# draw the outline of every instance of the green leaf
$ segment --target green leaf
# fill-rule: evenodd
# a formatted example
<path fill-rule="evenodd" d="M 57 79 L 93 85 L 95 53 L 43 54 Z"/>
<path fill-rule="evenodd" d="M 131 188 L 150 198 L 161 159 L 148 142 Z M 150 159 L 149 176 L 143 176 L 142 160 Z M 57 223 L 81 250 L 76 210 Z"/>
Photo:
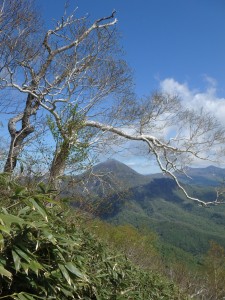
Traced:
<path fill-rule="evenodd" d="M 65 264 L 65 267 L 72 273 L 78 277 L 86 281 L 88 281 L 87 276 L 80 271 L 72 262 L 69 262 Z"/>
<path fill-rule="evenodd" d="M 28 213 L 31 209 L 29 206 L 26 206 L 24 207 L 18 211 L 18 216 L 23 215 Z"/>
<path fill-rule="evenodd" d="M 47 230 L 43 229 L 43 231 L 42 231 L 44 236 L 53 244 L 56 245 L 57 244 L 57 240 L 55 238 L 52 233 Z"/>
<path fill-rule="evenodd" d="M 25 273 L 28 275 L 29 265 L 28 263 L 22 263 L 21 261 L 21 265 Z"/>
<path fill-rule="evenodd" d="M 34 199 L 30 198 L 29 201 L 30 202 L 32 203 L 33 208 L 39 212 L 44 218 L 48 223 L 48 219 L 46 209 L 45 211 L 44 207 L 41 207 L 40 204 L 37 203 Z"/>
<path fill-rule="evenodd" d="M 7 277 L 10 279 L 12 278 L 12 273 L 8 271 L 2 266 L 0 264 L 0 275 Z"/>
<path fill-rule="evenodd" d="M 19 186 L 17 186 L 15 190 L 15 196 L 19 196 L 23 194 L 23 193 L 27 191 L 25 187 Z"/>
<path fill-rule="evenodd" d="M 14 262 L 16 272 L 20 270 L 21 265 L 21 261 L 20 257 L 16 252 L 12 250 L 12 254 Z"/>
<path fill-rule="evenodd" d="M 35 300 L 35 298 L 37 299 L 37 298 L 40 299 L 45 299 L 41 297 L 37 297 L 34 298 L 33 296 L 27 293 L 23 292 L 17 294 L 13 294 L 13 299 L 20 300 Z"/>
<path fill-rule="evenodd" d="M 46 192 L 46 185 L 42 182 L 38 184 L 38 186 L 43 194 L 47 193 Z"/>
<path fill-rule="evenodd" d="M 30 269 L 36 273 L 37 276 L 39 272 L 39 270 L 43 270 L 44 268 L 40 263 L 34 260 L 33 259 L 30 263 L 29 268 L 30 266 Z"/>
<path fill-rule="evenodd" d="M 9 214 L 5 215 L 6 214 L 0 214 L 0 220 L 3 226 L 4 225 L 11 226 L 12 223 L 19 225 L 20 227 L 26 222 L 23 219 L 17 216 Z"/>
<path fill-rule="evenodd" d="M 30 299 L 23 294 L 21 293 L 19 294 L 18 295 L 18 299 L 23 300 L 25 300 Z"/>
<path fill-rule="evenodd" d="M 31 256 L 32 255 L 23 250 L 17 247 L 15 247 L 14 250 L 17 254 L 18 255 L 21 257 L 29 263 L 30 263 L 30 261 L 34 258 Z"/>
<path fill-rule="evenodd" d="M 9 214 L 6 208 L 4 207 L 2 207 L 1 210 L 2 210 L 4 214 L 8 215 Z"/>
<path fill-rule="evenodd" d="M 11 232 L 11 228 L 5 225 L 0 225 L 0 231 L 7 233 L 9 236 Z"/>
<path fill-rule="evenodd" d="M 58 264 L 59 269 L 61 270 L 62 274 L 68 283 L 70 286 L 71 284 L 71 279 L 69 275 L 69 274 L 66 269 L 62 264 Z"/>
<path fill-rule="evenodd" d="M 70 298 L 74 299 L 73 294 L 71 291 L 64 288 L 61 289 L 61 290 L 66 297 L 72 297 Z"/>
<path fill-rule="evenodd" d="M 2 234 L 0 232 L 0 251 L 2 251 L 4 247 L 4 238 Z"/>
<path fill-rule="evenodd" d="M 50 198 L 45 195 L 39 195 L 38 197 L 34 197 L 35 201 L 37 198 L 37 200 L 41 200 L 45 203 L 49 203 L 54 204 L 58 206 L 60 206 L 60 205 L 59 201 L 54 200 Z"/>

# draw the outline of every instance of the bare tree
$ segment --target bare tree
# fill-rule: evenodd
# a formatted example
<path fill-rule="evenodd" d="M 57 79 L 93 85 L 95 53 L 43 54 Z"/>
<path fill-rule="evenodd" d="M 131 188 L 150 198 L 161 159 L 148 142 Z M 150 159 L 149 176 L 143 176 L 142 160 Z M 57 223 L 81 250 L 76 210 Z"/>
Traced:
<path fill-rule="evenodd" d="M 53 162 L 50 174 L 53 176 L 53 181 L 56 182 L 65 171 L 66 162 L 70 153 L 71 147 L 82 145 L 82 134 L 86 138 L 84 144 L 86 148 L 97 142 L 107 147 L 110 139 L 114 144 L 116 139 L 120 138 L 120 143 L 124 143 L 128 140 L 135 141 L 144 144 L 149 155 L 154 158 L 163 172 L 173 178 L 179 187 L 189 199 L 196 201 L 202 205 L 206 205 L 224 203 L 218 196 L 208 202 L 189 196 L 185 189 L 178 180 L 177 174 L 182 173 L 186 174 L 186 166 L 195 160 L 210 160 L 215 162 L 217 158 L 216 155 L 219 147 L 223 145 L 225 137 L 225 132 L 215 118 L 202 109 L 198 112 L 186 108 L 182 106 L 182 101 L 176 96 L 165 95 L 156 93 L 141 102 L 130 101 L 129 107 L 123 105 L 123 101 L 110 109 L 108 108 L 107 114 L 102 115 L 102 112 L 98 108 L 99 103 L 94 103 L 95 116 L 87 114 L 81 115 L 79 109 L 75 111 L 80 113 L 76 116 L 69 112 L 70 117 L 63 120 L 62 115 L 57 114 L 57 109 L 54 110 L 55 124 L 59 124 L 57 130 L 58 133 L 61 128 L 71 128 L 67 133 L 67 138 L 63 141 L 70 141 L 72 144 L 66 144 L 66 156 L 63 147 L 60 148 L 61 152 L 60 163 L 56 166 Z M 79 107 L 78 102 L 74 101 L 76 108 Z M 91 134 L 87 129 L 92 128 Z M 83 116 L 80 120 L 78 116 Z"/>
<path fill-rule="evenodd" d="M 34 48 L 34 34 L 37 39 L 37 35 L 40 31 L 40 17 L 37 13 L 34 6 L 34 2 L 31 0 L 1 0 L 0 3 L 0 68 L 0 74 L 1 84 L 4 84 L 4 79 L 7 74 L 6 68 L 10 66 L 11 70 L 14 70 L 16 63 L 28 60 L 33 59 L 35 53 L 38 49 Z"/>
<path fill-rule="evenodd" d="M 113 142 L 117 139 L 124 141 L 130 140 L 144 144 L 148 153 L 156 160 L 161 170 L 172 177 L 188 198 L 204 205 L 221 203 L 218 198 L 206 203 L 201 200 L 189 196 L 177 179 L 177 172 L 185 172 L 185 165 L 196 159 L 211 159 L 218 147 L 224 143 L 225 133 L 215 119 L 203 110 L 196 112 L 183 107 L 182 102 L 178 97 L 156 93 L 142 101 L 137 101 L 132 92 L 132 82 L 129 69 L 124 61 L 120 59 L 120 53 L 117 44 L 117 34 L 115 28 L 116 20 L 114 11 L 110 16 L 101 18 L 92 23 L 85 17 L 79 18 L 75 17 L 76 10 L 73 15 L 63 17 L 54 27 L 43 35 L 39 34 L 35 41 L 35 52 L 30 51 L 26 42 L 24 54 L 18 57 L 13 64 L 5 60 L 4 71 L 5 76 L 2 80 L 6 87 L 14 89 L 27 96 L 23 111 L 10 119 L 8 128 L 11 138 L 11 144 L 5 167 L 5 172 L 12 172 L 26 140 L 35 130 L 35 123 L 33 119 L 40 109 L 46 111 L 49 126 L 55 139 L 56 149 L 50 169 L 50 184 L 58 188 L 58 180 L 64 173 L 70 153 L 75 153 L 74 163 L 86 158 L 86 152 L 92 145 L 100 143 L 108 143 L 109 139 Z"/>
<path fill-rule="evenodd" d="M 33 5 L 34 5 L 33 1 L 25 0 L 2 0 L 0 3 L 0 60 L 1 64 L 0 69 L 0 83 L 2 88 L 9 92 L 9 89 L 12 84 L 8 84 L 13 77 L 17 78 L 17 83 L 22 82 L 24 79 L 20 69 L 22 66 L 27 67 L 28 62 L 35 60 L 38 55 L 40 55 L 37 43 L 41 32 L 40 19 Z M 10 149 L 4 170 L 10 173 L 16 164 L 16 158 L 20 151 L 23 141 L 34 129 L 30 124 L 29 117 L 35 113 L 38 104 L 33 103 L 34 98 L 32 94 L 28 93 L 26 103 L 26 109 L 15 117 L 11 119 L 8 126 L 11 139 Z M 21 129 L 16 128 L 16 124 L 21 121 Z M 9 103 L 5 104 L 2 98 L 1 106 L 9 106 Z M 1 96 L 5 98 L 6 93 Z M 16 100 L 18 106 L 18 97 Z"/>
<path fill-rule="evenodd" d="M 215 118 L 203 110 L 196 112 L 182 107 L 181 102 L 177 97 L 172 97 L 168 95 L 156 94 L 151 98 L 147 100 L 144 104 L 139 106 L 139 110 L 134 121 L 129 128 L 121 128 L 91 120 L 86 119 L 85 126 L 97 128 L 100 132 L 104 132 L 130 140 L 144 143 L 149 154 L 154 157 L 160 168 L 163 173 L 168 175 L 173 178 L 179 187 L 189 199 L 197 202 L 202 205 L 219 204 L 224 203 L 219 194 L 211 201 L 206 202 L 197 198 L 191 197 L 179 181 L 177 177 L 178 173 L 183 173 L 188 176 L 185 168 L 192 162 L 198 160 L 216 161 L 218 159 L 217 154 L 218 150 L 223 146 L 225 139 L 225 131 Z"/>
<path fill-rule="evenodd" d="M 125 63 L 115 59 L 113 43 L 115 43 L 115 38 L 114 30 L 108 29 L 117 23 L 113 13 L 111 16 L 97 20 L 91 25 L 87 22 L 87 18 L 76 18 L 72 15 L 60 21 L 53 30 L 48 30 L 44 36 L 40 44 L 35 45 L 38 50 L 34 54 L 17 58 L 15 64 L 6 62 L 4 69 L 6 75 L 3 80 L 6 87 L 13 88 L 27 95 L 25 107 L 23 111 L 10 119 L 8 126 L 11 139 L 11 143 L 9 152 L 4 171 L 11 173 L 15 167 L 18 156 L 22 150 L 24 142 L 29 135 L 33 133 L 35 129 L 31 118 L 36 114 L 39 108 L 43 107 L 51 112 L 55 117 L 60 134 L 64 140 L 60 150 L 58 146 L 53 163 L 53 175 L 55 168 L 64 169 L 60 166 L 65 161 L 60 158 L 66 157 L 71 143 L 68 139 L 66 131 L 70 130 L 71 124 L 66 128 L 63 128 L 57 115 L 56 108 L 63 108 L 63 104 L 73 103 L 72 98 L 80 99 L 77 104 L 82 105 L 82 111 L 89 111 L 95 103 L 115 90 L 122 92 L 123 86 L 130 76 L 126 74 L 127 69 Z M 74 115 L 76 106 L 73 104 L 72 110 Z M 76 120 L 72 120 L 72 124 L 75 126 Z M 91 99 L 88 104 L 85 98 Z M 21 123 L 21 129 L 17 129 Z M 40 42 L 40 39 L 34 42 Z M 71 123 L 71 119 L 67 121 Z"/>

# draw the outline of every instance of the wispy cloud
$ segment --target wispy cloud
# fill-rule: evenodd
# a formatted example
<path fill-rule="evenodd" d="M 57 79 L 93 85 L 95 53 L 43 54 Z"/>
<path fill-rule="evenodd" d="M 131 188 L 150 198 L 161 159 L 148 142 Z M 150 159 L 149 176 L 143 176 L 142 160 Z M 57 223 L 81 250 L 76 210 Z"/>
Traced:
<path fill-rule="evenodd" d="M 181 83 L 177 81 L 173 78 L 167 78 L 161 81 L 159 85 L 159 90 L 163 92 L 171 95 L 175 95 L 180 97 L 182 104 L 188 108 L 193 109 L 199 109 L 204 108 L 205 112 L 208 112 L 215 116 L 221 124 L 225 126 L 225 98 L 217 96 L 217 83 L 215 79 L 205 75 L 203 79 L 205 83 L 205 88 L 201 90 L 199 89 L 191 89 L 187 82 Z M 132 142 L 126 143 L 127 151 L 122 152 L 123 154 L 117 154 L 115 158 L 119 159 L 140 173 L 145 174 L 159 171 L 159 170 L 153 161 L 145 152 L 142 145 Z M 205 166 L 211 163 L 208 161 L 202 161 L 197 159 L 193 161 L 193 166 Z M 165 128 L 164 134 L 169 137 L 171 128 Z M 126 131 L 133 131 L 133 128 L 122 128 Z"/>
<path fill-rule="evenodd" d="M 209 112 L 217 118 L 221 123 L 225 125 L 225 98 L 217 96 L 217 85 L 216 80 L 210 77 L 205 75 L 204 78 L 206 83 L 206 87 L 202 91 L 190 88 L 187 83 L 180 83 L 172 78 L 166 78 L 160 82 L 160 88 L 162 92 L 168 93 L 174 95 L 178 95 L 183 103 L 185 105 L 189 108 L 197 109 L 204 108 L 205 112 Z"/>

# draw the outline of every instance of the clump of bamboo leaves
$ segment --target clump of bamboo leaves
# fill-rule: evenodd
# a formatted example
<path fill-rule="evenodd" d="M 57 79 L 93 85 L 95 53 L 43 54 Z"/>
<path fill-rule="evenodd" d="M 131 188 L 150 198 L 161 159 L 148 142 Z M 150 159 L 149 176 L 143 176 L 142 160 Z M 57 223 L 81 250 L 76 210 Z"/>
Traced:
<path fill-rule="evenodd" d="M 142 299 L 181 299 L 175 286 L 164 281 L 159 277 L 140 270 L 135 267 L 121 255 L 111 253 L 88 232 L 82 227 L 77 218 L 73 221 L 67 217 L 69 209 L 65 209 L 65 204 L 60 204 L 59 200 L 55 202 L 51 192 L 42 184 L 34 191 L 29 190 L 25 187 L 14 183 L 10 183 L 6 175 L 0 175 L 0 189 L 7 191 L 0 214 L 0 299 L 63 299 Z M 6 200 L 7 196 L 10 204 Z"/>

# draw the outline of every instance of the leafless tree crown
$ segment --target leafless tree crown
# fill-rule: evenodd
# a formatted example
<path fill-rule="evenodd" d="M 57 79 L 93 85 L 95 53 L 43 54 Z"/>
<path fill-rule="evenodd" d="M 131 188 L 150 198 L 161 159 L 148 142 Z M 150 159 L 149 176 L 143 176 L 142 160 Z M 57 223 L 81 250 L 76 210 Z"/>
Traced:
<path fill-rule="evenodd" d="M 76 17 L 77 11 L 69 16 L 65 14 L 59 22 L 51 29 L 44 31 L 39 21 L 38 15 L 34 9 L 31 1 L 25 0 L 0 0 L 0 82 L 3 89 L 11 89 L 20 93 L 25 98 L 22 102 L 23 108 L 9 120 L 8 126 L 11 140 L 4 171 L 12 173 L 21 154 L 25 143 L 36 130 L 40 111 L 47 119 L 47 123 L 55 139 L 55 150 L 50 169 L 50 183 L 57 186 L 56 182 L 64 173 L 71 153 L 75 154 L 74 163 L 78 163 L 82 160 L 87 158 L 86 153 L 94 145 L 99 144 L 103 145 L 113 144 L 116 140 L 121 142 L 129 140 L 144 144 L 148 155 L 154 158 L 163 172 L 170 175 L 189 199 L 196 201 L 203 205 L 220 203 L 219 198 L 206 202 L 189 196 L 176 177 L 177 172 L 185 172 L 185 166 L 197 159 L 215 159 L 215 154 L 224 143 L 225 133 L 214 117 L 202 110 L 197 112 L 188 109 L 182 104 L 182 100 L 175 96 L 156 93 L 142 100 L 135 99 L 131 73 L 125 61 L 121 58 L 117 38 L 115 11 L 110 15 L 99 19 L 91 23 L 87 17 Z"/>

